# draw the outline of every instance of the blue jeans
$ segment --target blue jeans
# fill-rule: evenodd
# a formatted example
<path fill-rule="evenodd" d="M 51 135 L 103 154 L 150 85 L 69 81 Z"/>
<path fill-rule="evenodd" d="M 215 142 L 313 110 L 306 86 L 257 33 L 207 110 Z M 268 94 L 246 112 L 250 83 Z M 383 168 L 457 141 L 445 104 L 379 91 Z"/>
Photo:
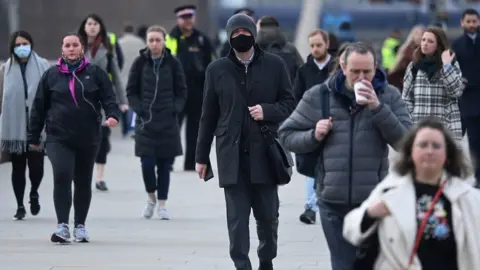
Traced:
<path fill-rule="evenodd" d="M 317 199 L 316 192 L 314 187 L 315 183 L 315 179 L 313 178 L 307 177 L 305 181 L 306 195 L 306 208 L 314 211 L 317 212 L 319 211 L 319 208 L 317 203 Z"/>
<path fill-rule="evenodd" d="M 355 261 L 357 248 L 346 241 L 343 237 L 343 225 L 345 216 L 352 208 L 345 205 L 334 205 L 326 203 L 318 199 L 321 223 L 330 253 L 332 270 L 352 270 Z"/>
<path fill-rule="evenodd" d="M 173 158 L 167 158 L 145 157 L 141 157 L 142 173 L 146 191 L 148 193 L 157 193 L 157 200 L 167 200 L 168 196 L 170 181 L 170 169 L 173 162 Z M 156 175 L 155 172 L 155 167 L 156 169 Z"/>

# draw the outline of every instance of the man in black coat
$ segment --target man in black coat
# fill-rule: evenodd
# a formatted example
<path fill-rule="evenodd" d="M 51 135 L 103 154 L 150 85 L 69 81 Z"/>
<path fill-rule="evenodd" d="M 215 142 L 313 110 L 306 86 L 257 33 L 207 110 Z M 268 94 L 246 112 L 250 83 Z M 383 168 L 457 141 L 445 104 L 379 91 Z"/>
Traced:
<path fill-rule="evenodd" d="M 251 270 L 252 268 L 248 255 L 250 245 L 249 240 L 249 219 L 251 208 L 257 223 L 257 233 L 260 242 L 258 252 L 261 270 L 273 269 L 272 261 L 277 254 L 278 208 L 279 208 L 278 193 L 274 171 L 270 166 L 266 143 L 260 128 L 266 126 L 272 131 L 276 133 L 280 122 L 286 119 L 294 109 L 295 103 L 285 63 L 277 56 L 262 51 L 255 43 L 257 31 L 253 21 L 248 15 L 236 14 L 228 20 L 226 28 L 230 43 L 233 49 L 227 57 L 218 59 L 207 67 L 206 76 L 205 93 L 196 152 L 196 169 L 201 179 L 205 179 L 211 146 L 214 135 L 216 140 L 219 181 L 220 187 L 224 188 L 227 211 L 227 219 L 230 242 L 230 255 L 237 269 Z"/>

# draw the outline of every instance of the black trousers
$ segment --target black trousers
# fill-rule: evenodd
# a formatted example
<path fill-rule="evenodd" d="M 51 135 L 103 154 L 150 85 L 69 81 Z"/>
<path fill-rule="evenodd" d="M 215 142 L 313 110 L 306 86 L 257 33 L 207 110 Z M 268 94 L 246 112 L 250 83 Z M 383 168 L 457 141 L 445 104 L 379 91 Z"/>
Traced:
<path fill-rule="evenodd" d="M 44 175 L 44 152 L 29 151 L 21 154 L 11 154 L 12 172 L 11 177 L 13 189 L 17 203 L 18 207 L 24 206 L 24 196 L 26 185 L 26 170 L 28 165 L 29 177 L 31 185 L 30 197 L 38 197 L 38 189 L 40 185 Z"/>
<path fill-rule="evenodd" d="M 95 163 L 105 165 L 107 161 L 107 156 L 111 149 L 110 139 L 111 133 L 111 129 L 107 126 L 102 126 L 101 129 L 101 134 L 99 146 L 98 151 L 96 157 Z"/>
<path fill-rule="evenodd" d="M 93 170 L 98 147 L 96 145 L 87 147 L 74 147 L 58 142 L 49 142 L 47 145 L 47 154 L 52 164 L 54 185 L 54 202 L 57 219 L 58 224 L 64 223 L 68 225 L 70 212 L 72 201 L 72 179 L 74 184 L 73 204 L 75 213 L 74 220 L 75 226 L 82 224 L 84 225 L 87 217 L 90 206 L 92 194 L 91 186 Z"/>
<path fill-rule="evenodd" d="M 480 115 L 476 116 L 470 116 L 462 118 L 462 123 L 468 134 L 468 138 L 470 151 L 475 170 L 475 174 L 477 181 L 477 186 L 480 178 Z"/>
<path fill-rule="evenodd" d="M 187 109 L 183 114 L 179 114 L 178 118 L 180 129 L 184 119 L 186 116 L 186 146 L 184 164 L 184 170 L 195 170 L 195 156 L 196 146 L 198 134 L 199 125 L 201 114 L 201 106 L 197 105 Z"/>
<path fill-rule="evenodd" d="M 248 256 L 250 248 L 249 217 L 252 209 L 256 221 L 257 235 L 259 240 L 259 244 L 257 252 L 260 262 L 271 262 L 277 255 L 278 224 L 279 208 L 278 188 L 276 185 L 268 184 L 263 185 L 251 183 L 250 178 L 249 158 L 247 154 L 241 154 L 240 162 L 239 179 L 238 184 L 224 188 L 226 204 L 227 220 L 230 244 L 230 256 L 234 263 L 237 270 L 251 270 L 252 266 Z"/>

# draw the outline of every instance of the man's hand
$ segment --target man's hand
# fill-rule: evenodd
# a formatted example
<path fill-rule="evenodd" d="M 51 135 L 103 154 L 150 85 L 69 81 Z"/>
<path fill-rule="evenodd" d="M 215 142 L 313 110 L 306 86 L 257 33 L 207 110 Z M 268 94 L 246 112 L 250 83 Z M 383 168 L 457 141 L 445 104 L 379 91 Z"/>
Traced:
<path fill-rule="evenodd" d="M 371 83 L 367 80 L 362 80 L 362 84 L 363 82 L 367 88 L 361 88 L 357 90 L 357 94 L 358 94 L 365 97 L 367 99 L 365 100 L 361 100 L 357 101 L 358 104 L 363 105 L 367 105 L 370 110 L 377 108 L 380 104 L 380 103 L 373 87 Z"/>
<path fill-rule="evenodd" d="M 248 107 L 250 114 L 254 120 L 258 121 L 263 120 L 264 116 L 263 114 L 263 110 L 261 106 L 260 105 L 256 105 L 252 107 Z"/>
<path fill-rule="evenodd" d="M 123 113 L 127 111 L 128 111 L 129 107 L 127 104 L 122 104 L 120 105 L 120 109 Z"/>
<path fill-rule="evenodd" d="M 104 123 L 104 125 L 109 127 L 111 128 L 115 127 L 118 123 L 119 122 L 115 119 L 111 117 L 109 117 Z"/>
<path fill-rule="evenodd" d="M 206 175 L 207 169 L 207 164 L 202 164 L 196 163 L 196 164 L 195 168 L 197 173 L 198 173 L 200 179 L 204 179 Z"/>
<path fill-rule="evenodd" d="M 39 152 L 41 151 L 41 149 L 40 145 L 29 144 L 29 150 Z"/>
<path fill-rule="evenodd" d="M 332 123 L 332 119 L 331 117 L 328 119 L 323 119 L 317 122 L 315 130 L 315 138 L 319 141 L 326 135 L 329 133 L 332 128 L 333 124 Z"/>

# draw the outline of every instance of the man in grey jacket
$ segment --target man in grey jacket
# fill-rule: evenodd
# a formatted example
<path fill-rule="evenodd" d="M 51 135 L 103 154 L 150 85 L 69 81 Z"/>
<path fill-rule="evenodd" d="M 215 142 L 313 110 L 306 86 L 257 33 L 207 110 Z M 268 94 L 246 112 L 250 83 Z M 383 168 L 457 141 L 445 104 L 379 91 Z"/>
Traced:
<path fill-rule="evenodd" d="M 357 249 L 345 241 L 342 235 L 343 219 L 348 212 L 362 203 L 373 189 L 386 175 L 389 168 L 388 145 L 394 147 L 411 126 L 411 120 L 405 104 L 396 88 L 388 84 L 385 74 L 376 67 L 376 58 L 373 48 L 363 43 L 353 43 L 347 47 L 341 59 L 341 70 L 338 71 L 324 83 L 316 86 L 306 92 L 292 115 L 284 122 L 279 131 L 280 140 L 288 150 L 297 153 L 311 153 L 317 151 L 319 158 L 316 170 L 316 185 L 321 222 L 330 251 L 332 270 L 348 270 L 353 269 Z M 355 82 L 363 82 L 364 86 L 356 92 L 366 99 L 356 101 L 354 89 Z M 329 103 L 329 110 L 322 110 L 322 99 L 324 91 L 328 91 Z M 330 112 L 325 120 L 325 111 Z"/>

